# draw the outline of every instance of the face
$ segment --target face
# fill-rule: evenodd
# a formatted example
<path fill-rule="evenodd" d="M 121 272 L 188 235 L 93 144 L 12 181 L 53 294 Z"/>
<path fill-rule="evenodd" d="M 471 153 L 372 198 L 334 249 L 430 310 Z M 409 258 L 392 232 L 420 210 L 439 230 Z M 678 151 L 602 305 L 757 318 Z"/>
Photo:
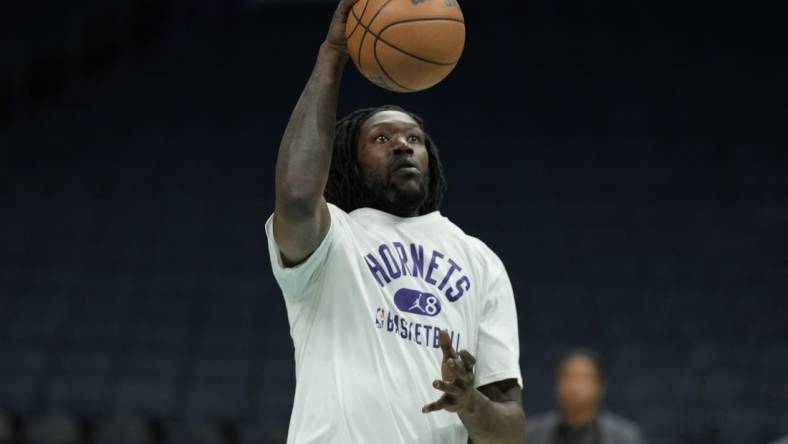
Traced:
<path fill-rule="evenodd" d="M 398 111 L 391 110 L 378 112 L 370 117 L 362 126 L 359 133 L 357 159 L 367 185 L 375 197 L 376 205 L 382 210 L 403 217 L 417 215 L 427 196 L 429 185 L 429 158 L 425 142 L 425 135 L 417 122 L 408 114 Z"/>
<path fill-rule="evenodd" d="M 567 359 L 559 369 L 557 391 L 559 403 L 564 411 L 574 411 L 581 409 L 596 408 L 604 393 L 604 385 L 600 379 L 593 361 L 586 356 L 574 356 Z"/>

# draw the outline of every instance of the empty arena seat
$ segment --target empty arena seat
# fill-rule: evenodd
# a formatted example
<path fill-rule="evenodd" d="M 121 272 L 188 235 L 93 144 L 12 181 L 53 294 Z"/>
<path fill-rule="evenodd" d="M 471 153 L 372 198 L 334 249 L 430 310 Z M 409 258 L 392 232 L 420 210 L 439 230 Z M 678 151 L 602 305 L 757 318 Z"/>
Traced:
<path fill-rule="evenodd" d="M 12 422 L 12 418 L 7 414 L 0 409 L 0 444 L 13 444 L 15 438 L 14 427 Z"/>
<path fill-rule="evenodd" d="M 94 439 L 96 444 L 151 444 L 155 442 L 154 434 L 150 425 L 143 417 L 126 415 L 100 419 L 95 426 Z"/>
<path fill-rule="evenodd" d="M 220 424 L 214 421 L 205 420 L 199 421 L 185 421 L 173 422 L 166 425 L 165 432 L 165 440 L 166 444 L 227 444 L 227 434 Z"/>
<path fill-rule="evenodd" d="M 40 416 L 34 416 L 25 421 L 24 426 L 24 436 L 26 441 L 30 444 L 80 444 L 84 442 L 85 438 L 80 425 L 76 418 L 66 414 L 48 414 Z"/>
<path fill-rule="evenodd" d="M 241 425 L 239 435 L 240 435 L 239 444 L 280 443 L 285 443 L 287 435 L 287 423 L 265 421 L 261 419 L 260 421 L 250 424 L 245 423 Z"/>

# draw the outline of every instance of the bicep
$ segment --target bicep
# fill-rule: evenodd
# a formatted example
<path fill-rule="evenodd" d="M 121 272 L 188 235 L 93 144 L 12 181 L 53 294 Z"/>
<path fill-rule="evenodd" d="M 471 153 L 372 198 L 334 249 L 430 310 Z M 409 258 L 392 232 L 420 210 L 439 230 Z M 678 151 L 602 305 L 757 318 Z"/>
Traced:
<path fill-rule="evenodd" d="M 292 267 L 304 262 L 318 247 L 328 232 L 331 222 L 331 216 L 325 199 L 321 198 L 320 202 L 314 210 L 308 211 L 295 207 L 277 204 L 273 218 L 273 234 L 285 267 Z"/>

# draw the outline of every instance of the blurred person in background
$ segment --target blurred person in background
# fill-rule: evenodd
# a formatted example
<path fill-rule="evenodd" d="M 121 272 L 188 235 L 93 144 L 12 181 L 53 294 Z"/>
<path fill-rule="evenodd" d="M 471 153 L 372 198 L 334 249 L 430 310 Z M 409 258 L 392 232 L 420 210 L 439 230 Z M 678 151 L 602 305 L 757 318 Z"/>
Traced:
<path fill-rule="evenodd" d="M 606 391 L 606 377 L 603 362 L 595 351 L 579 349 L 571 352 L 560 361 L 557 371 L 557 385 L 556 390 L 560 411 L 536 416 L 529 420 L 526 443 L 531 444 L 645 444 L 646 440 L 639 427 L 632 422 L 599 408 Z"/>

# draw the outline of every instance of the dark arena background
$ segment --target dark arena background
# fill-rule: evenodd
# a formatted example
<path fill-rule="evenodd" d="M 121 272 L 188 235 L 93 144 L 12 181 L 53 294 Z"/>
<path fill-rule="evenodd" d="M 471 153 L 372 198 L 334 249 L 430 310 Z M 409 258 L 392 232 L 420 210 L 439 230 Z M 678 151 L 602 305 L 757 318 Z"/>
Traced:
<path fill-rule="evenodd" d="M 604 356 L 610 376 L 604 406 L 639 423 L 654 444 L 767 444 L 788 433 L 788 252 L 787 57 L 784 15 L 748 3 L 634 2 L 465 0 L 468 42 L 461 63 L 446 81 L 425 92 L 399 96 L 371 85 L 349 64 L 341 94 L 340 115 L 363 106 L 395 102 L 422 115 L 441 150 L 450 187 L 442 213 L 495 249 L 509 269 L 518 305 L 525 408 L 528 416 L 554 408 L 554 369 L 560 355 L 577 346 L 593 347 Z M 273 170 L 280 137 L 313 64 L 330 19 L 334 1 L 236 2 L 215 0 L 3 1 L 0 17 L 0 443 L 61 444 L 223 444 L 284 443 L 295 384 L 293 354 L 285 308 L 268 263 L 264 224 L 273 209 Z"/>

